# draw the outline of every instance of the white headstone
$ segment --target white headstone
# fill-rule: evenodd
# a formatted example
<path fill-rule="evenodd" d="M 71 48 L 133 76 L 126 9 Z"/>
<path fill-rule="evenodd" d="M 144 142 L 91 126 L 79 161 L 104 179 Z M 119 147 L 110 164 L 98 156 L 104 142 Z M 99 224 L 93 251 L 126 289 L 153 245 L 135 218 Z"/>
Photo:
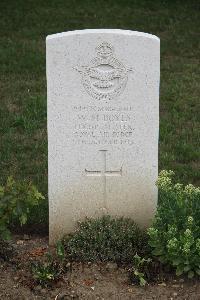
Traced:
<path fill-rule="evenodd" d="M 113 216 L 123 216 L 133 218 L 142 228 L 149 225 L 156 209 L 157 199 L 157 190 L 155 185 L 158 169 L 159 94 L 160 50 L 159 38 L 149 34 L 124 30 L 97 29 L 67 32 L 47 36 L 47 74 L 48 108 L 48 159 L 50 244 L 63 235 L 73 231 L 77 221 L 82 220 L 86 217 L 97 217 L 107 213 Z"/>

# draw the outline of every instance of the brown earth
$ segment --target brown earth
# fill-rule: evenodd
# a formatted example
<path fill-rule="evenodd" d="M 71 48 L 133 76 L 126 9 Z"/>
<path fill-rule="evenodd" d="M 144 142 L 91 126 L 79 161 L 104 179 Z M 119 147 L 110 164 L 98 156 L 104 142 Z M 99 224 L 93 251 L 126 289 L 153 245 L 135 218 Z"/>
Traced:
<path fill-rule="evenodd" d="M 110 299 L 117 300 L 139 299 L 144 300 L 157 299 L 161 300 L 170 299 L 168 300 L 183 299 L 200 300 L 200 281 L 196 280 L 180 279 L 172 279 L 165 282 L 161 282 L 154 284 L 150 284 L 144 287 L 140 287 L 136 285 L 131 285 L 128 276 L 128 271 L 112 263 L 102 264 L 84 264 L 72 263 L 72 270 L 67 272 L 62 279 L 49 288 L 44 288 L 34 282 L 31 276 L 29 264 L 30 265 L 31 261 L 41 259 L 43 255 L 48 250 L 48 238 L 21 236 L 17 235 L 14 239 L 13 244 L 16 249 L 17 253 L 10 262 L 0 262 L 0 299 L 5 300 L 9 299 L 28 300 L 32 300 L 37 299 L 42 300 L 60 300 L 73 299 L 104 300 Z"/>

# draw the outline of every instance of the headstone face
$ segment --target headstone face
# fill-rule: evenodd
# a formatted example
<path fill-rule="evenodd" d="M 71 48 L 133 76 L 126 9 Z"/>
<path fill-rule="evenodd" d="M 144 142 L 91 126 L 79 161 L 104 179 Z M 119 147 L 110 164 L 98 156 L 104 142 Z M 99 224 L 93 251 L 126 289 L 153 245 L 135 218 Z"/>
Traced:
<path fill-rule="evenodd" d="M 142 228 L 149 225 L 156 209 L 157 199 L 157 189 L 155 185 L 158 169 L 159 94 L 160 50 L 159 39 L 155 36 L 143 33 L 123 30 L 83 30 L 51 35 L 47 37 L 47 85 L 48 107 L 48 162 L 50 243 L 54 243 L 59 238 L 75 229 L 76 222 L 82 220 L 86 217 L 98 217 L 104 214 L 115 216 L 121 216 L 133 218 Z"/>

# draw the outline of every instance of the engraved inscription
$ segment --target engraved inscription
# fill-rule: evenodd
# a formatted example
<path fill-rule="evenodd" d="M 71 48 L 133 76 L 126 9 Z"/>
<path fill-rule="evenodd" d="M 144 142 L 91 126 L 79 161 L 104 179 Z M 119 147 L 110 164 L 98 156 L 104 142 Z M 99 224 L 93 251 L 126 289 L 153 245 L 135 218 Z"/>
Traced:
<path fill-rule="evenodd" d="M 101 43 L 96 49 L 96 57 L 92 60 L 88 66 L 78 66 L 74 68 L 81 74 L 82 78 L 82 83 L 85 89 L 89 95 L 98 100 L 109 100 L 120 95 L 124 90 L 126 86 L 128 79 L 128 73 L 133 70 L 130 68 L 126 68 L 119 60 L 114 57 L 114 47 L 106 42 Z"/>
<path fill-rule="evenodd" d="M 105 106 L 72 106 L 73 116 L 73 129 L 72 127 L 74 137 L 73 142 L 76 146 L 77 144 L 88 145 L 100 145 L 104 146 L 109 145 L 132 145 L 134 142 L 134 130 L 135 132 L 134 124 L 135 118 L 133 112 L 133 107 L 129 106 L 125 107 L 117 106 L 119 107 L 103 105 Z"/>
<path fill-rule="evenodd" d="M 106 191 L 107 193 L 106 183 L 107 185 L 106 177 L 109 176 L 109 177 L 114 176 L 122 176 L 122 168 L 121 166 L 120 170 L 107 170 L 106 158 L 106 154 L 107 150 L 98 150 L 101 152 L 102 156 L 102 166 L 101 170 L 89 170 L 85 169 L 86 176 L 98 176 L 103 177 L 103 194 L 104 206 L 103 208 L 107 210 L 107 196 Z"/>

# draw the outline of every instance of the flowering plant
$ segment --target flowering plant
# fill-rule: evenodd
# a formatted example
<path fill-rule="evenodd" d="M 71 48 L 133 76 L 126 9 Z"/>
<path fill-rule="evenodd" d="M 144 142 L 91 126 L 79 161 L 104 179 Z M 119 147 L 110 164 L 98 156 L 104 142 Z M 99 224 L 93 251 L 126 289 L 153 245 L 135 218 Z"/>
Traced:
<path fill-rule="evenodd" d="M 157 256 L 161 262 L 166 263 L 175 267 L 177 276 L 187 272 L 189 278 L 192 278 L 195 274 L 200 275 L 200 188 L 195 187 L 191 184 L 184 187 L 181 183 L 174 184 L 172 178 L 174 174 L 172 171 L 161 171 L 157 180 L 157 184 L 159 191 L 159 203 L 157 213 L 152 227 L 148 229 L 149 243 L 152 248 L 153 255 Z"/>

